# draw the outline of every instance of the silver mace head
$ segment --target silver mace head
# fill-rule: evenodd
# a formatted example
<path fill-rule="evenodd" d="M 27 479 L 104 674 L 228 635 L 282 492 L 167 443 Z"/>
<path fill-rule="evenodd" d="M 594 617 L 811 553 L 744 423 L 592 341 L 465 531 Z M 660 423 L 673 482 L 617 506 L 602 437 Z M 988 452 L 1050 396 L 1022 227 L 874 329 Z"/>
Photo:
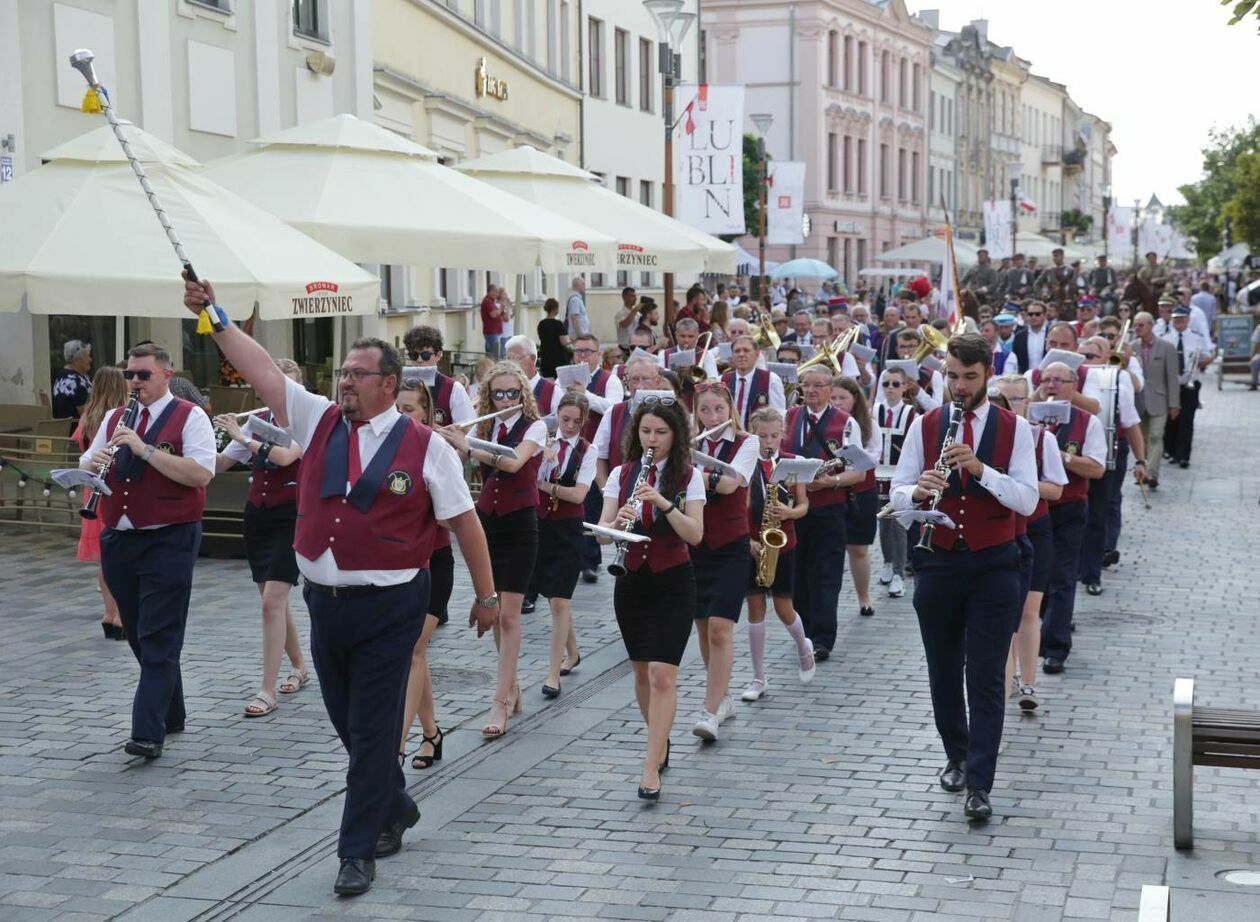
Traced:
<path fill-rule="evenodd" d="M 73 52 L 69 59 L 71 66 L 80 72 L 90 86 L 96 87 L 98 83 L 93 64 L 94 58 L 93 52 L 87 49 L 80 49 Z"/>

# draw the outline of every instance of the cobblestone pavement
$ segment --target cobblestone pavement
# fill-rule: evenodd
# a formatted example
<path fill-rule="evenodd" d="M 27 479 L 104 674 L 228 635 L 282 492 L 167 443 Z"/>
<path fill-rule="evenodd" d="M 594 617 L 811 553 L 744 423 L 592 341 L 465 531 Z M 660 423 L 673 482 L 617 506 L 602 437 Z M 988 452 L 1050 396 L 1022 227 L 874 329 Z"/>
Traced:
<path fill-rule="evenodd" d="M 1234 388 L 1205 391 L 1194 467 L 1167 471 L 1148 512 L 1128 488 L 1121 564 L 1106 572 L 1105 595 L 1078 599 L 1076 646 L 1067 673 L 1040 681 L 1043 706 L 1033 718 L 1010 714 L 994 796 L 995 822 L 971 829 L 962 821 L 960 799 L 935 785 L 943 758 L 933 731 L 920 640 L 909 600 L 877 597 L 875 618 L 861 619 L 846 579 L 838 647 L 809 688 L 798 688 L 786 633 L 769 630 L 770 694 L 756 705 L 741 705 L 716 745 L 704 746 L 688 733 L 702 696 L 702 673 L 694 647 L 685 662 L 671 766 L 659 805 L 635 799 L 642 728 L 611 610 L 609 577 L 579 589 L 575 614 L 585 659 L 554 704 L 540 698 L 549 621 L 543 612 L 527 618 L 521 676 L 527 708 L 503 741 L 484 745 L 478 732 L 489 703 L 494 648 L 453 621 L 437 633 L 432 652 L 441 723 L 451 732 L 444 761 L 430 772 L 408 772 L 425 815 L 398 856 L 381 862 L 372 892 L 352 902 L 331 895 L 344 758 L 312 684 L 263 721 L 239 715 L 257 679 L 258 602 L 243 561 L 202 560 L 197 568 L 184 665 L 190 723 L 150 765 L 122 754 L 136 667 L 125 645 L 103 640 L 96 625 L 99 603 L 89 566 L 75 562 L 71 540 L 0 531 L 0 571 L 5 587 L 0 655 L 0 920 L 288 920 L 334 917 L 454 920 L 480 918 L 979 920 L 1135 919 L 1142 884 L 1167 882 L 1174 887 L 1174 918 L 1260 918 L 1260 898 L 1214 877 L 1221 869 L 1260 867 L 1260 777 L 1236 770 L 1198 770 L 1196 852 L 1180 857 L 1171 847 L 1171 691 L 1174 676 L 1196 677 L 1200 703 L 1258 707 L 1255 459 L 1260 456 L 1260 398 Z M 750 677 L 742 631 L 737 641 L 736 690 Z M 453 613 L 470 599 L 466 581 L 457 587 Z M 308 635 L 299 593 L 293 594 L 304 642 Z"/>

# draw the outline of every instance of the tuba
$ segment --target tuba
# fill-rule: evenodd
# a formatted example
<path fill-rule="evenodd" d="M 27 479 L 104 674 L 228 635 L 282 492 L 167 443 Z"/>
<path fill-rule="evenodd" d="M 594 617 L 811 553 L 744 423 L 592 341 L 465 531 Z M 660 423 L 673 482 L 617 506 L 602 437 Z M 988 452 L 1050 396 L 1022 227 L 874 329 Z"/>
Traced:
<path fill-rule="evenodd" d="M 780 505 L 778 498 L 779 485 L 768 480 L 765 484 L 766 495 L 758 539 L 762 549 L 756 559 L 755 581 L 758 586 L 765 588 L 773 584 L 778 563 L 779 552 L 787 545 L 787 537 L 785 531 L 774 523 L 774 514 Z"/>

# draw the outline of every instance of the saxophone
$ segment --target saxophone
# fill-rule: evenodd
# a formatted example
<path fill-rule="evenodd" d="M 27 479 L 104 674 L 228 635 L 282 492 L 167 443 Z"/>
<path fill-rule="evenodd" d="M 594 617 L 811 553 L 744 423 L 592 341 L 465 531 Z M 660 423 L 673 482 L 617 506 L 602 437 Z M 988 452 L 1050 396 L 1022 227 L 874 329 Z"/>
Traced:
<path fill-rule="evenodd" d="M 757 554 L 755 580 L 757 585 L 764 588 L 772 586 L 777 568 L 779 551 L 786 546 L 787 538 L 785 531 L 774 523 L 774 514 L 781 504 L 778 499 L 779 485 L 768 480 L 765 484 L 766 498 L 763 507 L 763 514 L 758 539 L 762 550 Z"/>
<path fill-rule="evenodd" d="M 617 521 L 618 526 L 625 530 L 630 530 L 637 523 L 642 505 L 642 501 L 634 496 L 639 486 L 647 482 L 648 476 L 654 462 L 654 449 L 646 448 L 643 453 L 640 473 L 630 492 L 628 503 L 633 511 L 633 518 L 628 522 Z M 614 558 L 607 568 L 607 572 L 615 577 L 625 576 L 628 571 L 625 562 L 630 542 L 619 540 L 615 542 L 615 553 Z"/>
<path fill-rule="evenodd" d="M 951 406 L 952 418 L 946 435 L 943 440 L 934 470 L 943 477 L 950 477 L 951 467 L 944 459 L 945 451 L 955 443 L 964 412 L 964 405 L 962 401 L 956 401 Z M 935 526 L 932 522 L 923 522 L 920 539 L 915 546 L 916 549 L 932 552 L 931 541 Z M 942 497 L 942 492 L 933 490 L 927 509 L 936 510 Z"/>

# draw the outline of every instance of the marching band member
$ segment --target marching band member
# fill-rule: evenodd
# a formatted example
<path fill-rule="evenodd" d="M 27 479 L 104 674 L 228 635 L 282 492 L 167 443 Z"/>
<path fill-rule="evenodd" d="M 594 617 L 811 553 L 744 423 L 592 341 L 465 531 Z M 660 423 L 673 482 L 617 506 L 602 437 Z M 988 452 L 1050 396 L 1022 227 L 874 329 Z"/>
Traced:
<path fill-rule="evenodd" d="M 668 369 L 673 355 L 695 349 L 701 332 L 699 324 L 696 320 L 689 317 L 683 317 L 675 323 L 675 336 L 676 344 L 658 353 L 658 363 L 661 368 Z M 718 348 L 712 347 L 702 355 L 697 355 L 696 360 L 709 379 L 716 379 L 718 375 L 717 360 Z"/>
<path fill-rule="evenodd" d="M 473 403 L 466 390 L 450 377 L 437 370 L 434 383 L 430 389 L 433 405 L 431 424 L 434 428 L 454 423 L 462 423 L 474 418 Z M 432 326 L 418 325 L 407 332 L 404 338 L 404 347 L 411 365 L 422 367 L 437 366 L 443 357 L 443 339 L 441 331 Z"/>
<path fill-rule="evenodd" d="M 295 544 L 299 568 L 306 580 L 304 595 L 311 617 L 311 651 L 328 714 L 349 754 L 346 801 L 338 847 L 341 867 L 333 890 L 346 896 L 367 892 L 375 874 L 375 859 L 399 851 L 404 832 L 418 821 L 420 811 L 407 792 L 396 752 L 409 659 L 422 628 L 418 614 L 427 608 L 430 560 L 438 519 L 448 520 L 470 571 L 476 596 L 468 621 L 483 632 L 496 621 L 496 602 L 482 530 L 475 516 L 458 457 L 445 442 L 401 416 L 393 404 L 403 365 L 395 347 L 378 339 L 356 340 L 338 371 L 339 405 L 307 391 L 281 374 L 264 348 L 229 322 L 215 302 L 213 287 L 205 280 L 185 284 L 185 306 L 195 315 L 204 308 L 218 313 L 226 329 L 213 335 L 217 346 L 303 447 Z"/>
<path fill-rule="evenodd" d="M 213 423 L 227 433 L 231 441 L 216 458 L 216 473 L 220 473 L 239 463 L 252 465 L 253 472 L 243 515 L 243 538 L 251 575 L 261 594 L 263 629 L 263 680 L 258 692 L 245 706 L 243 715 L 252 718 L 268 715 L 277 708 L 276 687 L 282 655 L 287 653 L 292 668 L 278 690 L 286 695 L 296 693 L 309 679 L 289 601 L 290 591 L 298 582 L 298 571 L 293 545 L 301 451 L 295 444 L 284 446 L 261 442 L 243 431 L 235 414 L 217 415 Z M 292 359 L 275 359 L 276 366 L 288 377 L 301 384 L 301 369 Z M 269 412 L 263 421 L 274 421 Z"/>
<path fill-rule="evenodd" d="M 427 661 L 427 649 L 436 627 L 442 622 L 453 587 L 454 575 L 454 561 L 449 530 L 439 522 L 430 563 L 431 586 L 421 633 L 415 644 L 406 686 L 399 756 L 405 758 L 410 730 L 418 717 L 422 731 L 422 741 L 411 761 L 412 769 L 427 769 L 442 758 L 444 734 L 437 723 L 431 676 Z M 404 379 L 399 386 L 395 404 L 399 412 L 425 427 L 434 414 L 434 392 L 420 381 Z"/>
<path fill-rule="evenodd" d="M 764 407 L 754 413 L 750 421 L 751 435 L 758 442 L 759 456 L 749 493 L 750 499 L 748 518 L 751 537 L 750 550 L 752 558 L 745 591 L 749 617 L 747 636 L 754 677 L 740 696 L 745 703 L 759 700 L 769 688 L 764 666 L 766 595 L 770 594 L 775 613 L 796 645 L 800 681 L 804 684 L 811 682 L 815 673 L 814 648 L 806 635 L 803 621 L 793 607 L 792 596 L 795 571 L 794 554 L 797 542 L 794 523 L 806 514 L 809 502 L 805 483 L 795 483 L 789 487 L 771 483 L 770 479 L 778 459 L 795 457 L 780 450 L 784 429 L 784 415 L 774 407 Z M 760 541 L 766 524 L 784 531 L 786 542 L 779 552 L 769 587 L 757 582 L 758 561 L 764 549 Z M 765 508 L 773 490 L 778 490 L 778 494 L 772 509 Z"/>
<path fill-rule="evenodd" d="M 925 365 L 919 364 L 919 378 L 915 383 L 917 387 L 916 406 L 919 411 L 925 413 L 940 406 L 942 402 L 945 388 L 943 377 L 940 372 L 929 368 Z M 896 354 L 899 359 L 911 359 L 925 343 L 917 330 L 904 329 L 897 333 L 896 346 Z"/>
<path fill-rule="evenodd" d="M 1030 558 L 1023 569 L 1022 610 L 1018 612 L 1007 662 L 1007 678 L 1004 687 L 1010 688 L 1018 670 L 1018 706 L 1025 711 L 1035 710 L 1040 705 L 1036 696 L 1036 669 L 1041 636 L 1041 608 L 1054 560 L 1054 547 L 1048 502 L 1059 499 L 1068 480 L 1055 438 L 1047 436 L 1046 428 L 1037 426 L 1034 436 L 1034 448 L 1038 477 L 1038 501 L 1033 514 L 1018 519 L 1017 532 L 1023 553 Z M 1022 375 L 1012 373 L 997 378 L 994 383 L 1014 414 L 1026 419 L 1029 401 L 1028 383 Z"/>
<path fill-rule="evenodd" d="M 625 394 L 621 379 L 614 373 L 600 367 L 600 341 L 594 334 L 585 333 L 573 338 L 573 361 L 586 363 L 591 373 L 591 381 L 586 385 L 584 396 L 589 406 L 582 436 L 589 444 L 593 442 L 603 417 L 624 399 Z M 592 536 L 582 534 L 579 528 L 582 560 L 582 580 L 587 583 L 597 583 L 601 558 L 600 547 Z M 585 502 L 584 521 L 597 523 L 602 507 L 601 493 L 597 490 L 588 490 Z M 574 393 L 580 386 L 575 384 L 569 391 Z M 592 452 L 592 464 L 596 456 Z"/>
<path fill-rule="evenodd" d="M 851 487 L 849 500 L 846 504 L 846 549 L 854 587 L 859 603 L 859 614 L 866 618 L 875 614 L 870 597 L 870 547 L 874 542 L 877 530 L 876 519 L 879 507 L 878 487 L 873 468 L 863 473 L 863 480 Z M 861 436 L 861 445 L 873 462 L 878 463 L 883 450 L 878 429 L 873 423 L 865 396 L 856 380 L 845 376 L 832 379 L 830 398 L 831 405 L 857 421 Z"/>
<path fill-rule="evenodd" d="M 1054 362 L 1045 369 L 1033 398 L 1073 403 L 1070 421 L 1066 424 L 1052 424 L 1047 430 L 1056 437 L 1068 481 L 1058 499 L 1049 503 L 1053 537 L 1053 563 L 1041 633 L 1041 653 L 1044 658 L 1043 671 L 1048 674 L 1061 673 L 1072 646 L 1071 627 L 1084 531 L 1086 526 L 1089 481 L 1103 477 L 1107 452 L 1102 426 L 1097 417 L 1077 407 L 1071 398 L 1075 395 L 1077 377 L 1066 364 Z"/>
<path fill-rule="evenodd" d="M 940 524 L 930 531 L 931 552 L 915 550 L 915 604 L 927 659 L 934 716 L 948 759 L 940 778 L 941 787 L 952 792 L 967 790 L 963 813 L 970 819 L 984 821 L 992 815 L 990 797 L 1004 717 L 1003 670 L 1019 600 L 1019 553 L 1016 541 L 1016 515 L 1031 515 L 1037 502 L 1037 479 L 1032 436 L 1026 423 L 987 402 L 987 383 L 992 373 L 988 346 L 978 334 L 962 334 L 949 340 L 946 362 L 949 390 L 956 404 L 935 409 L 914 421 L 904 443 L 891 490 L 892 507 L 901 511 L 931 500 L 959 526 L 955 530 Z M 943 447 L 955 421 L 959 423 L 953 444 Z M 950 472 L 938 473 L 938 463 Z M 963 419 L 952 419 L 961 410 Z"/>
<path fill-rule="evenodd" d="M 898 462 L 904 440 L 910 424 L 917 415 L 917 410 L 909 401 L 914 399 L 917 384 L 909 379 L 900 367 L 885 371 L 881 376 L 881 392 L 872 411 L 874 422 L 880 427 L 882 438 L 890 440 L 889 463 L 894 465 Z M 884 566 L 879 581 L 888 587 L 888 597 L 896 598 L 904 595 L 904 582 L 908 543 L 905 529 L 892 518 L 878 519 L 878 529 Z"/>
<path fill-rule="evenodd" d="M 597 458 L 596 482 L 602 491 L 611 470 L 621 464 L 626 429 L 631 415 L 630 408 L 631 404 L 629 400 L 615 404 L 601 419 L 592 442 Z M 631 359 L 626 368 L 626 386 L 630 399 L 639 390 L 659 390 L 665 388 L 658 365 L 646 358 Z"/>
<path fill-rule="evenodd" d="M 575 664 L 580 660 L 571 615 L 571 600 L 581 567 L 581 552 L 583 513 L 587 495 L 595 478 L 596 456 L 582 433 L 586 423 L 587 399 L 582 394 L 564 393 L 557 411 L 557 435 L 546 447 L 538 474 L 539 549 L 530 587 L 530 594 L 544 596 L 549 600 L 552 616 L 551 654 L 547 679 L 540 691 L 545 698 L 558 698 L 561 692 L 560 675 L 566 661 Z"/>
<path fill-rule="evenodd" d="M 652 538 L 648 543 L 630 543 L 625 557 L 626 574 L 617 578 L 614 591 L 614 607 L 620 631 L 634 672 L 636 698 L 647 727 L 647 743 L 637 796 L 647 800 L 660 799 L 660 772 L 668 766 L 669 738 L 677 706 L 677 672 L 691 632 L 697 587 L 687 546 L 697 546 L 703 535 L 705 492 L 702 472 L 690 464 L 690 427 L 679 398 L 658 398 L 653 395 L 645 399 L 633 413 L 626 442 L 625 463 L 613 468 L 604 487 L 604 505 L 599 525 L 626 530 L 631 528 Z M 652 451 L 652 463 L 645 473 L 642 459 L 646 450 Z"/>
<path fill-rule="evenodd" d="M 726 428 L 698 444 L 699 451 L 731 466 L 738 476 L 721 475 L 718 471 L 702 471 L 706 485 L 703 540 L 690 551 L 696 583 L 696 627 L 702 658 L 706 666 L 706 694 L 703 709 L 692 730 L 695 735 L 709 742 L 718 740 L 720 724 L 734 715 L 734 705 L 729 692 L 734 653 L 733 634 L 743 603 L 749 553 L 748 490 L 758 455 L 757 441 L 744 433 L 730 392 L 722 381 L 703 381 L 696 386 L 694 401 L 696 428 L 704 433 L 726 423 Z"/>
<path fill-rule="evenodd" d="M 775 373 L 757 366 L 760 353 L 751 335 L 738 335 L 731 341 L 731 362 L 734 368 L 722 376 L 722 381 L 732 396 L 741 428 L 746 427 L 748 420 L 756 410 L 768 405 L 783 412 L 786 408 L 783 380 Z"/>
<path fill-rule="evenodd" d="M 1213 360 L 1215 348 L 1210 339 L 1191 328 L 1190 309 L 1182 304 L 1172 309 L 1171 329 L 1161 337 L 1176 347 L 1180 388 L 1180 414 L 1174 419 L 1170 417 L 1166 425 L 1163 450 L 1170 463 L 1175 463 L 1184 469 L 1189 467 L 1194 433 L 1194 420 L 1199 406 L 1200 374 Z"/>
<path fill-rule="evenodd" d="M 554 415 L 562 392 L 552 380 L 542 377 L 537 370 L 537 353 L 535 344 L 529 337 L 522 334 L 514 336 L 507 340 L 505 348 L 505 357 L 519 366 L 524 373 L 528 386 L 532 393 L 539 417 Z"/>
<path fill-rule="evenodd" d="M 499 653 L 496 689 L 491 713 L 482 731 L 484 739 L 496 739 L 507 734 L 509 717 L 523 710 L 517 672 L 521 641 L 520 628 L 521 605 L 533 570 L 538 547 L 537 500 L 537 477 L 546 432 L 524 370 L 510 359 L 497 363 L 479 395 L 478 416 L 515 407 L 515 412 L 479 423 L 477 437 L 513 449 L 513 455 L 504 456 L 468 446 L 465 428 L 453 425 L 439 431 L 463 456 L 481 465 L 483 484 L 477 503 L 477 512 L 485 533 L 500 602 L 500 613 L 494 634 Z M 506 351 L 522 354 L 522 345 L 513 337 Z"/>
<path fill-rule="evenodd" d="M 101 564 L 105 582 L 117 603 L 127 641 L 141 668 L 133 702 L 131 735 L 123 750 L 153 760 L 161 755 L 166 734 L 184 730 L 185 711 L 180 664 L 194 568 L 201 541 L 205 489 L 216 470 L 215 441 L 210 421 L 201 408 L 173 396 L 168 388 L 173 371 L 169 354 L 161 347 L 148 342 L 129 349 L 124 377 L 142 409 L 134 430 L 122 424 L 125 407 L 109 412 L 80 459 L 80 468 L 94 471 L 114 457 L 105 479 L 113 493 L 101 497 L 98 513 L 105 526 L 101 535 Z"/>
<path fill-rule="evenodd" d="M 1088 369 L 1083 365 L 1075 371 L 1074 384 L 1069 396 L 1065 397 L 1076 408 L 1088 414 L 1097 414 L 1101 408 L 1101 403 L 1097 395 L 1097 380 L 1092 380 Z M 1078 346 L 1077 336 L 1071 324 L 1066 322 L 1054 322 L 1046 335 L 1046 351 L 1054 349 L 1076 353 Z M 1026 370 L 1024 374 L 1029 383 L 1030 390 L 1035 393 L 1041 385 L 1043 370 L 1038 366 Z"/>
<path fill-rule="evenodd" d="M 806 632 L 814 646 L 816 661 L 823 662 L 829 657 L 836 640 L 838 596 L 843 582 L 845 554 L 845 505 L 848 499 L 848 488 L 864 479 L 862 472 L 823 473 L 807 486 L 810 497 L 809 511 L 797 522 L 798 549 L 794 582 L 794 605 L 805 623 Z M 818 364 L 801 372 L 800 388 L 805 404 L 790 409 L 785 422 L 783 449 L 795 455 L 832 461 L 845 444 L 857 444 L 862 437 L 857 421 L 830 405 L 831 371 Z"/>

